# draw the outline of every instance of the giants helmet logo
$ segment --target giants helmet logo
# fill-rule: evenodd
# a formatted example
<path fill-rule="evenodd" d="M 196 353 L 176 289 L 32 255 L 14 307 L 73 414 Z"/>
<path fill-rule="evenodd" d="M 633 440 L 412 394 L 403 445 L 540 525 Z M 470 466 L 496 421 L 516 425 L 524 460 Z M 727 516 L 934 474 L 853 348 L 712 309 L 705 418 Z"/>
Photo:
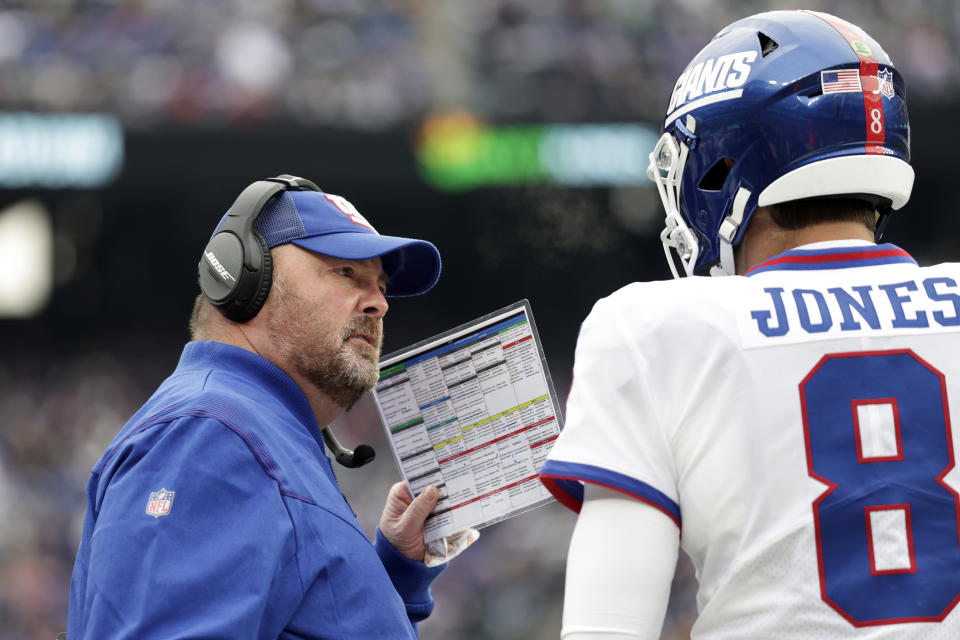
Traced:
<path fill-rule="evenodd" d="M 745 84 L 752 70 L 752 63 L 757 59 L 757 51 L 751 50 L 728 54 L 706 60 L 686 69 L 677 80 L 667 111 L 668 117 L 676 109 L 680 108 L 689 101 L 705 95 L 727 90 L 737 89 Z M 709 96 L 711 102 L 739 97 L 740 93 L 735 94 L 720 94 Z M 684 112 L 688 111 L 695 106 L 691 104 Z"/>

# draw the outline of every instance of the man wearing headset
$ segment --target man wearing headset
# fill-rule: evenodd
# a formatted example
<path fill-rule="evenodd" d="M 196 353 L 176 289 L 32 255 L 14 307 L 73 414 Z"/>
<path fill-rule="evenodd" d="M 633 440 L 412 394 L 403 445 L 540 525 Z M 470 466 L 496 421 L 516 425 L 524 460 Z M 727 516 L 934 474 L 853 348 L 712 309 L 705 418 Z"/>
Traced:
<path fill-rule="evenodd" d="M 580 513 L 569 550 L 563 628 L 564 639 L 659 639 L 679 546 L 696 567 L 699 589 L 694 638 L 779 638 L 943 639 L 960 637 L 960 501 L 955 460 L 958 442 L 949 417 L 960 397 L 960 264 L 922 267 L 895 245 L 879 244 L 878 219 L 907 203 L 913 184 L 903 79 L 879 44 L 858 27 L 828 14 L 784 10 L 752 16 L 724 28 L 688 65 L 675 85 L 649 173 L 657 185 L 668 216 L 662 238 L 675 276 L 674 250 L 687 277 L 669 282 L 635 283 L 598 302 L 581 329 L 565 427 L 541 474 L 560 501 Z"/>
<path fill-rule="evenodd" d="M 437 282 L 441 266 L 439 253 L 430 242 L 380 235 L 346 199 L 322 192 L 310 181 L 285 175 L 251 184 L 237 199 L 204 250 L 199 264 L 201 289 L 191 321 L 192 341 L 186 345 L 176 370 L 120 431 L 93 470 L 87 489 L 88 507 L 72 580 L 67 635 L 70 640 L 116 638 L 416 638 L 416 623 L 429 615 L 433 606 L 429 585 L 441 569 L 424 565 L 423 523 L 438 499 L 435 486 L 412 498 L 402 482 L 391 488 L 374 544 L 370 544 L 338 487 L 324 442 L 346 466 L 359 466 L 373 457 L 372 448 L 342 449 L 325 427 L 376 383 L 387 297 L 423 294 Z"/>

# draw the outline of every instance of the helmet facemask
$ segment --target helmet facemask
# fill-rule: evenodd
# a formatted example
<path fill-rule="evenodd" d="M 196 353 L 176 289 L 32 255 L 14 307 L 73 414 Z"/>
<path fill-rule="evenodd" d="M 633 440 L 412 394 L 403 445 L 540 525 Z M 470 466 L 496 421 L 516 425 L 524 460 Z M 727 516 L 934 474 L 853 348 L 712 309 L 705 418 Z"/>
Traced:
<path fill-rule="evenodd" d="M 686 276 L 693 275 L 699 251 L 699 241 L 696 234 L 687 224 L 680 212 L 680 194 L 683 171 L 690 148 L 686 143 L 677 139 L 671 132 L 667 131 L 661 137 L 649 156 L 650 163 L 647 170 L 647 175 L 656 185 L 665 210 L 665 226 L 660 236 L 666 258 L 674 278 L 680 278 L 675 261 L 679 259 Z M 687 128 L 692 132 L 695 128 L 695 122 L 692 116 L 687 116 Z M 676 259 L 671 251 L 675 252 Z"/>
<path fill-rule="evenodd" d="M 656 185 L 665 210 L 665 226 L 660 235 L 666 259 L 674 278 L 680 277 L 677 265 L 678 260 L 686 276 L 694 275 L 701 247 L 698 233 L 689 226 L 681 213 L 680 202 L 683 171 L 690 151 L 697 143 L 695 118 L 687 114 L 684 124 L 677 123 L 676 130 L 686 141 L 680 139 L 669 131 L 664 133 L 649 156 L 648 176 Z M 718 263 L 710 266 L 710 276 L 734 275 L 733 242 L 742 223 L 751 192 L 740 186 L 732 200 L 731 212 L 724 220 L 719 232 L 721 245 Z"/>

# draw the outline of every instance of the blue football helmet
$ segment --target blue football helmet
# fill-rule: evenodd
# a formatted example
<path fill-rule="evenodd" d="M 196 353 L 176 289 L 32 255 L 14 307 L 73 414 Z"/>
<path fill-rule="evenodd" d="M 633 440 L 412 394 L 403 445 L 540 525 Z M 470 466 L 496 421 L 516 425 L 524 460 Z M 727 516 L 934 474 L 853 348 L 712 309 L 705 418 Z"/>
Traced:
<path fill-rule="evenodd" d="M 687 275 L 708 272 L 712 275 L 735 274 L 733 248 L 740 243 L 755 207 L 814 197 L 837 196 L 861 198 L 874 204 L 882 215 L 907 203 L 915 175 L 909 163 L 910 136 L 903 79 L 879 44 L 855 25 L 825 13 L 801 10 L 765 12 L 733 23 L 716 35 L 690 62 L 677 81 L 670 100 L 660 139 L 650 157 L 649 177 L 656 183 L 666 211 L 666 227 L 660 236 L 674 277 L 679 277 L 671 251 L 675 251 Z"/>

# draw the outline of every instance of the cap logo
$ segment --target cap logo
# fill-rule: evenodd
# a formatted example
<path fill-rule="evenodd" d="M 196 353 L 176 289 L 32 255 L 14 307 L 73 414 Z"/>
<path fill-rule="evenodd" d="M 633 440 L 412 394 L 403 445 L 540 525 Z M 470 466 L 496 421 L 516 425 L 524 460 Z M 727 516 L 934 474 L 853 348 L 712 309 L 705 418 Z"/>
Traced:
<path fill-rule="evenodd" d="M 359 212 L 350 202 L 341 196 L 323 193 L 324 197 L 329 201 L 344 215 L 353 223 L 368 229 L 374 233 L 379 235 L 375 229 Z"/>
<path fill-rule="evenodd" d="M 156 518 L 163 516 L 169 515 L 172 509 L 172 505 L 174 498 L 175 492 L 162 488 L 159 491 L 150 493 L 145 513 Z"/>

